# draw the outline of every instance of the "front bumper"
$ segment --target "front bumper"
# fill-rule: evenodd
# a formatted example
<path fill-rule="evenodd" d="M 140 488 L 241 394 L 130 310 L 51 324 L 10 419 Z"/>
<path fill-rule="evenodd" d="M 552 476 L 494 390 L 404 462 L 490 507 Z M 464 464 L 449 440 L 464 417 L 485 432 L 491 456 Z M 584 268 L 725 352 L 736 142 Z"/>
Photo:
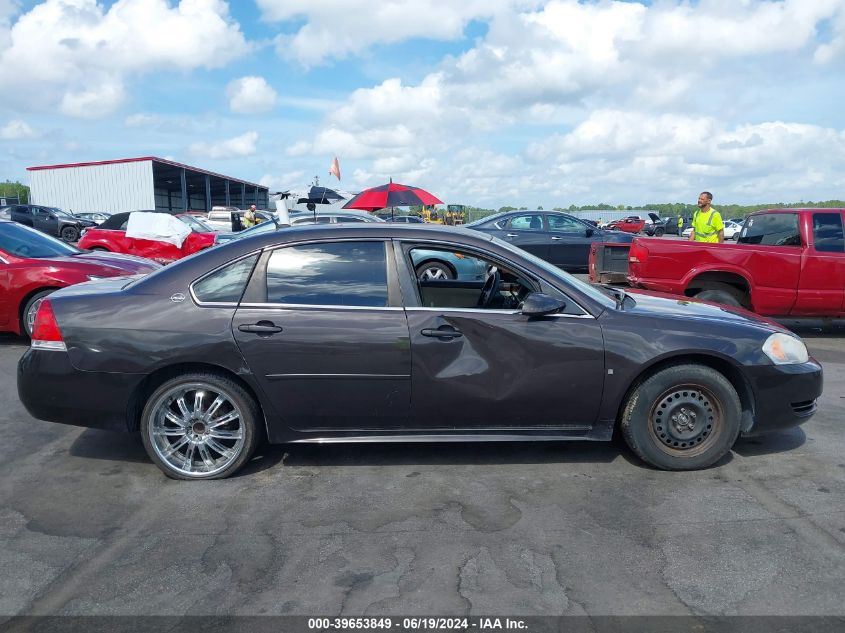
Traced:
<path fill-rule="evenodd" d="M 821 365 L 811 357 L 808 362 L 794 365 L 753 366 L 746 370 L 754 392 L 756 405 L 753 425 L 742 435 L 752 435 L 789 428 L 804 423 L 815 414 L 817 407 L 817 399 L 821 396 L 823 388 L 823 371 Z"/>
<path fill-rule="evenodd" d="M 37 419 L 86 427 L 127 432 L 132 394 L 144 376 L 137 374 L 125 374 L 84 371 L 74 368 L 66 352 L 29 349 L 19 360 L 17 372 L 17 382 L 19 398 L 29 413 Z"/>

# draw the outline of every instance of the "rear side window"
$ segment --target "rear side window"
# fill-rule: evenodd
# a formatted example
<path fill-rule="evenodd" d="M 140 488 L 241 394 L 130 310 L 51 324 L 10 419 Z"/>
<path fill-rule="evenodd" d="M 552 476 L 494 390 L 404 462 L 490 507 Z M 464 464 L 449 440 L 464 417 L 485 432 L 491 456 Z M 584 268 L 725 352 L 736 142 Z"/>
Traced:
<path fill-rule="evenodd" d="M 738 242 L 740 243 L 783 246 L 801 246 L 801 240 L 798 225 L 798 215 L 793 213 L 771 213 L 757 216 L 751 216 L 747 219 Z"/>
<path fill-rule="evenodd" d="M 250 274 L 258 256 L 254 255 L 234 262 L 210 274 L 193 285 L 194 294 L 199 301 L 205 303 L 239 303 Z"/>
<path fill-rule="evenodd" d="M 386 307 L 388 302 L 388 291 L 385 249 L 383 242 L 335 242 L 279 248 L 272 253 L 267 266 L 267 299 L 268 303 L 340 306 Z"/>
<path fill-rule="evenodd" d="M 575 232 L 580 231 L 584 231 L 585 227 L 579 221 L 569 217 L 561 215 L 555 215 L 551 214 L 546 216 L 551 230 Z"/>
<path fill-rule="evenodd" d="M 843 227 L 842 218 L 840 213 L 815 213 L 813 216 L 813 227 L 814 247 L 817 252 L 836 252 L 840 253 L 845 252 L 845 240 L 843 237 Z"/>
<path fill-rule="evenodd" d="M 527 215 L 519 215 L 512 218 L 509 225 L 509 228 L 519 230 L 535 230 L 539 231 L 543 230 L 543 224 L 541 215 L 535 214 Z"/>

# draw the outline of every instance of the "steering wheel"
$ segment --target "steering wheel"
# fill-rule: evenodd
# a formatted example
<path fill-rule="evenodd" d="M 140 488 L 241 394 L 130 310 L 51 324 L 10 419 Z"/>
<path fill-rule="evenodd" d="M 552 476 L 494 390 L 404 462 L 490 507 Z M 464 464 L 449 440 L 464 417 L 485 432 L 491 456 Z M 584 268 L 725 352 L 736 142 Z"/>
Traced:
<path fill-rule="evenodd" d="M 483 286 L 477 303 L 477 307 L 486 309 L 489 308 L 492 303 L 494 298 L 498 292 L 501 281 L 501 275 L 496 267 L 491 267 L 491 271 L 488 275 Z"/>

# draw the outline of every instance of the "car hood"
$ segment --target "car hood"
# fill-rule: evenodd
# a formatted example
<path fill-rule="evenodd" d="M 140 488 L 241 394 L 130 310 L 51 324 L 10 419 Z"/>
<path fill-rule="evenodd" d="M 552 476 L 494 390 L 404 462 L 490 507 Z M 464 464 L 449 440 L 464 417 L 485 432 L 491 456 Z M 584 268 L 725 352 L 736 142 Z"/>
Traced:
<path fill-rule="evenodd" d="M 58 264 L 65 263 L 70 263 L 74 264 L 85 263 L 100 267 L 108 267 L 114 269 L 116 274 L 128 275 L 145 274 L 158 269 L 161 265 L 151 260 L 136 256 L 113 253 L 97 252 L 84 252 L 79 254 L 63 257 L 50 258 L 49 260 Z M 49 261 L 42 259 L 41 262 Z"/>
<path fill-rule="evenodd" d="M 742 324 L 770 331 L 790 333 L 787 328 L 772 320 L 741 308 L 736 308 L 699 300 L 692 298 L 673 295 L 638 289 L 628 289 L 624 291 L 633 298 L 636 304 L 632 307 L 625 306 L 626 313 L 648 316 L 677 317 L 685 320 L 696 319 L 723 323 Z"/>

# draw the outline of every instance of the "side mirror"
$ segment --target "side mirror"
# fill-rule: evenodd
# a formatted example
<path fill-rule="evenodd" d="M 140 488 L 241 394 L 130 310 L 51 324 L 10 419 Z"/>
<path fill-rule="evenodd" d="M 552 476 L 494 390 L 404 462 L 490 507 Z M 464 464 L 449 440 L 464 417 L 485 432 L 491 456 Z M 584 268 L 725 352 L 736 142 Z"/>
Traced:
<path fill-rule="evenodd" d="M 587 237 L 591 237 L 594 235 L 595 231 L 595 229 L 591 228 L 586 228 L 585 232 L 586 236 Z"/>
<path fill-rule="evenodd" d="M 524 300 L 521 312 L 524 316 L 535 317 L 542 316 L 558 312 L 563 309 L 566 305 L 564 301 L 542 293 L 535 292 L 528 294 Z"/>

